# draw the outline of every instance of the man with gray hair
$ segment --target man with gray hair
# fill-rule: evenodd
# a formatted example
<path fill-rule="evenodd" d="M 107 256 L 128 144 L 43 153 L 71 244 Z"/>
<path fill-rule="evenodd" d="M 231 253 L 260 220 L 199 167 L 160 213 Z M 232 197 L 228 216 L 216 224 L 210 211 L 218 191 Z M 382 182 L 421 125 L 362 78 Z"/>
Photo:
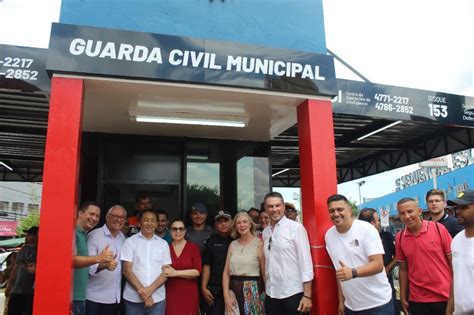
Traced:
<path fill-rule="evenodd" d="M 121 298 L 121 274 L 120 254 L 122 245 L 125 240 L 125 236 L 121 231 L 127 218 L 126 210 L 121 205 L 114 205 L 108 211 L 106 215 L 106 223 L 101 227 L 89 233 L 87 237 L 88 250 L 90 255 L 95 255 L 101 252 L 104 248 L 108 247 L 114 254 L 114 259 L 107 263 L 103 263 L 95 264 L 89 267 L 89 274 L 86 292 L 86 314 L 93 315 L 112 315 L 116 314 Z"/>

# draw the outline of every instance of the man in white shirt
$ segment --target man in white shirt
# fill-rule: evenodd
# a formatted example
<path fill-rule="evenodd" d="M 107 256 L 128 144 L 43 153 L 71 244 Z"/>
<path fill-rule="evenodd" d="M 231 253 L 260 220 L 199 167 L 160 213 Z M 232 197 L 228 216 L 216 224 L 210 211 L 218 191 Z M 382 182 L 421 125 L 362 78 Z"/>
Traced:
<path fill-rule="evenodd" d="M 451 244 L 452 254 L 453 282 L 450 298 L 448 302 L 447 314 L 451 314 L 462 315 L 474 314 L 474 295 L 472 291 L 472 286 L 474 282 L 474 190 L 466 190 L 458 195 L 456 199 L 447 201 L 449 206 L 455 206 L 457 215 L 460 223 L 464 225 L 465 230 L 458 233 L 453 239 Z"/>
<path fill-rule="evenodd" d="M 374 226 L 367 222 L 359 220 L 355 220 L 352 216 L 352 208 L 346 197 L 342 195 L 332 195 L 327 200 L 330 218 L 334 225 L 326 233 L 325 238 L 327 250 L 335 268 L 339 295 L 339 314 L 351 315 L 356 314 L 382 314 L 390 315 L 394 314 L 392 299 L 391 288 L 386 275 L 383 262 L 384 249 L 378 232 Z"/>
<path fill-rule="evenodd" d="M 285 217 L 285 204 L 282 195 L 277 192 L 271 192 L 266 195 L 264 199 L 265 210 L 270 217 L 270 224 L 263 230 L 262 237 L 264 242 L 266 291 L 265 309 L 267 314 L 278 315 L 291 315 L 309 312 L 312 307 L 312 293 L 313 265 L 310 250 L 309 242 L 306 230 L 302 224 L 291 220 Z"/>
<path fill-rule="evenodd" d="M 126 210 L 121 205 L 114 205 L 108 211 L 106 215 L 106 223 L 102 227 L 92 231 L 87 236 L 87 242 L 88 250 L 90 255 L 98 255 L 107 245 L 109 249 L 114 255 L 114 259 L 107 264 L 96 264 L 89 267 L 89 274 L 86 292 L 86 314 L 91 315 L 116 315 L 121 297 L 121 286 L 122 270 L 120 262 L 120 253 L 122 245 L 125 240 L 125 237 L 121 230 L 127 218 Z"/>
<path fill-rule="evenodd" d="M 139 233 L 134 235 L 126 240 L 122 246 L 121 255 L 121 259 L 123 262 L 123 273 L 127 281 L 123 294 L 123 298 L 125 301 L 125 311 L 126 315 L 146 314 L 149 315 L 164 315 L 165 307 L 165 289 L 164 284 L 166 279 L 162 272 L 162 267 L 171 264 L 170 253 L 168 243 L 155 234 L 158 223 L 158 218 L 156 213 L 149 209 L 145 209 L 142 213 L 140 220 L 141 229 Z"/>

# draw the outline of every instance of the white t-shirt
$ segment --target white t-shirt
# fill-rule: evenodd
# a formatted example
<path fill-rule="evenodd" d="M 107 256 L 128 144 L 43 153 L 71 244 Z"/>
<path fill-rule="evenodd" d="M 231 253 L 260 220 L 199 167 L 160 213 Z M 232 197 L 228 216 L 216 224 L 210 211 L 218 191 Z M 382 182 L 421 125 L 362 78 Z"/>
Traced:
<path fill-rule="evenodd" d="M 454 238 L 451 244 L 453 272 L 454 293 L 455 309 L 454 314 L 460 315 L 469 314 L 474 314 L 474 293 L 472 289 L 472 286 L 474 282 L 474 237 L 467 238 L 464 231 L 460 231 Z"/>
<path fill-rule="evenodd" d="M 338 261 L 342 261 L 347 266 L 351 268 L 356 268 L 367 264 L 369 261 L 368 257 L 377 254 L 384 254 L 382 242 L 378 232 L 370 223 L 358 220 L 354 220 L 349 231 L 343 234 L 338 232 L 334 226 L 329 229 L 325 236 L 326 248 L 336 269 L 341 267 Z M 346 281 L 340 282 L 341 287 L 345 300 L 345 306 L 353 311 L 359 311 L 369 309 L 387 304 L 392 298 L 391 288 L 384 270 L 379 273 L 371 276 L 357 278 Z"/>
<path fill-rule="evenodd" d="M 148 286 L 155 281 L 157 277 L 161 274 L 163 266 L 171 264 L 170 252 L 168 243 L 159 237 L 155 235 L 150 239 L 146 239 L 140 232 L 126 239 L 121 249 L 121 261 L 132 262 L 132 270 L 135 275 L 143 286 Z M 142 303 L 143 301 L 133 287 L 127 282 L 124 289 L 123 298 L 128 301 L 136 303 Z M 157 303 L 165 299 L 165 285 L 163 285 L 153 292 L 152 297 L 155 303 Z"/>

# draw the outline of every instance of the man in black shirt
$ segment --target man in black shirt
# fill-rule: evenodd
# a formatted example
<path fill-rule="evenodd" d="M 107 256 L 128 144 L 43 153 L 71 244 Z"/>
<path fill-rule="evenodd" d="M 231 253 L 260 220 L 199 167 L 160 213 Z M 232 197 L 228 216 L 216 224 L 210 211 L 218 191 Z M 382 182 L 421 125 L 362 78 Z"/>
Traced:
<path fill-rule="evenodd" d="M 201 287 L 202 295 L 208 306 L 206 312 L 207 315 L 221 315 L 225 313 L 225 307 L 222 289 L 222 276 L 224 269 L 228 248 L 233 239 L 230 235 L 231 231 L 231 215 L 227 212 L 220 210 L 215 218 L 215 229 L 217 233 L 210 236 L 206 241 L 204 247 L 204 251 L 202 259 L 203 265 L 201 279 Z"/>
<path fill-rule="evenodd" d="M 426 197 L 426 202 L 428 209 L 430 213 L 430 220 L 435 221 L 442 224 L 448 231 L 453 238 L 458 233 L 464 229 L 458 222 L 456 218 L 448 215 L 445 211 L 446 206 L 445 195 L 442 190 L 432 189 L 427 192 Z"/>
<path fill-rule="evenodd" d="M 360 211 L 359 215 L 359 219 L 371 223 L 377 230 L 381 238 L 385 254 L 383 256 L 383 260 L 386 274 L 392 289 L 392 300 L 394 304 L 394 308 L 395 314 L 400 314 L 400 309 L 399 304 L 396 298 L 396 291 L 393 280 L 392 271 L 396 264 L 395 249 L 395 240 L 393 236 L 390 232 L 382 231 L 379 216 L 375 209 L 369 208 L 365 208 Z"/>

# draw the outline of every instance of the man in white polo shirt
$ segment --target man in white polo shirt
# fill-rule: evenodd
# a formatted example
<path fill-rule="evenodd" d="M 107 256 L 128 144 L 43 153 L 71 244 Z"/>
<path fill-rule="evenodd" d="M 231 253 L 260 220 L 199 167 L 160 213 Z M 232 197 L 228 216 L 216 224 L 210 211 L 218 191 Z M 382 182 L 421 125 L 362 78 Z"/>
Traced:
<path fill-rule="evenodd" d="M 282 195 L 277 192 L 271 192 L 266 195 L 264 199 L 265 210 L 270 217 L 271 224 L 264 229 L 262 236 L 264 242 L 266 290 L 265 310 L 267 314 L 276 315 L 295 315 L 309 312 L 312 307 L 312 294 L 313 266 L 307 232 L 303 225 L 285 217 L 285 204 Z"/>
<path fill-rule="evenodd" d="M 326 233 L 325 238 L 327 250 L 335 268 L 339 295 L 339 313 L 347 315 L 358 314 L 373 314 L 394 315 L 391 287 L 386 276 L 383 261 L 384 250 L 381 239 L 375 227 L 367 222 L 352 218 L 352 208 L 346 197 L 342 195 L 332 195 L 327 200 L 330 218 L 334 225 Z"/>
<path fill-rule="evenodd" d="M 121 259 L 123 262 L 123 273 L 127 281 L 123 294 L 123 298 L 125 301 L 125 311 L 126 315 L 135 315 L 139 314 L 154 315 L 164 315 L 165 307 L 165 289 L 164 284 L 166 279 L 162 272 L 162 267 L 171 264 L 170 253 L 168 243 L 155 234 L 158 223 L 158 218 L 156 213 L 149 209 L 145 209 L 140 218 L 140 224 L 141 228 L 140 232 L 127 239 L 124 243 L 121 250 Z"/>

